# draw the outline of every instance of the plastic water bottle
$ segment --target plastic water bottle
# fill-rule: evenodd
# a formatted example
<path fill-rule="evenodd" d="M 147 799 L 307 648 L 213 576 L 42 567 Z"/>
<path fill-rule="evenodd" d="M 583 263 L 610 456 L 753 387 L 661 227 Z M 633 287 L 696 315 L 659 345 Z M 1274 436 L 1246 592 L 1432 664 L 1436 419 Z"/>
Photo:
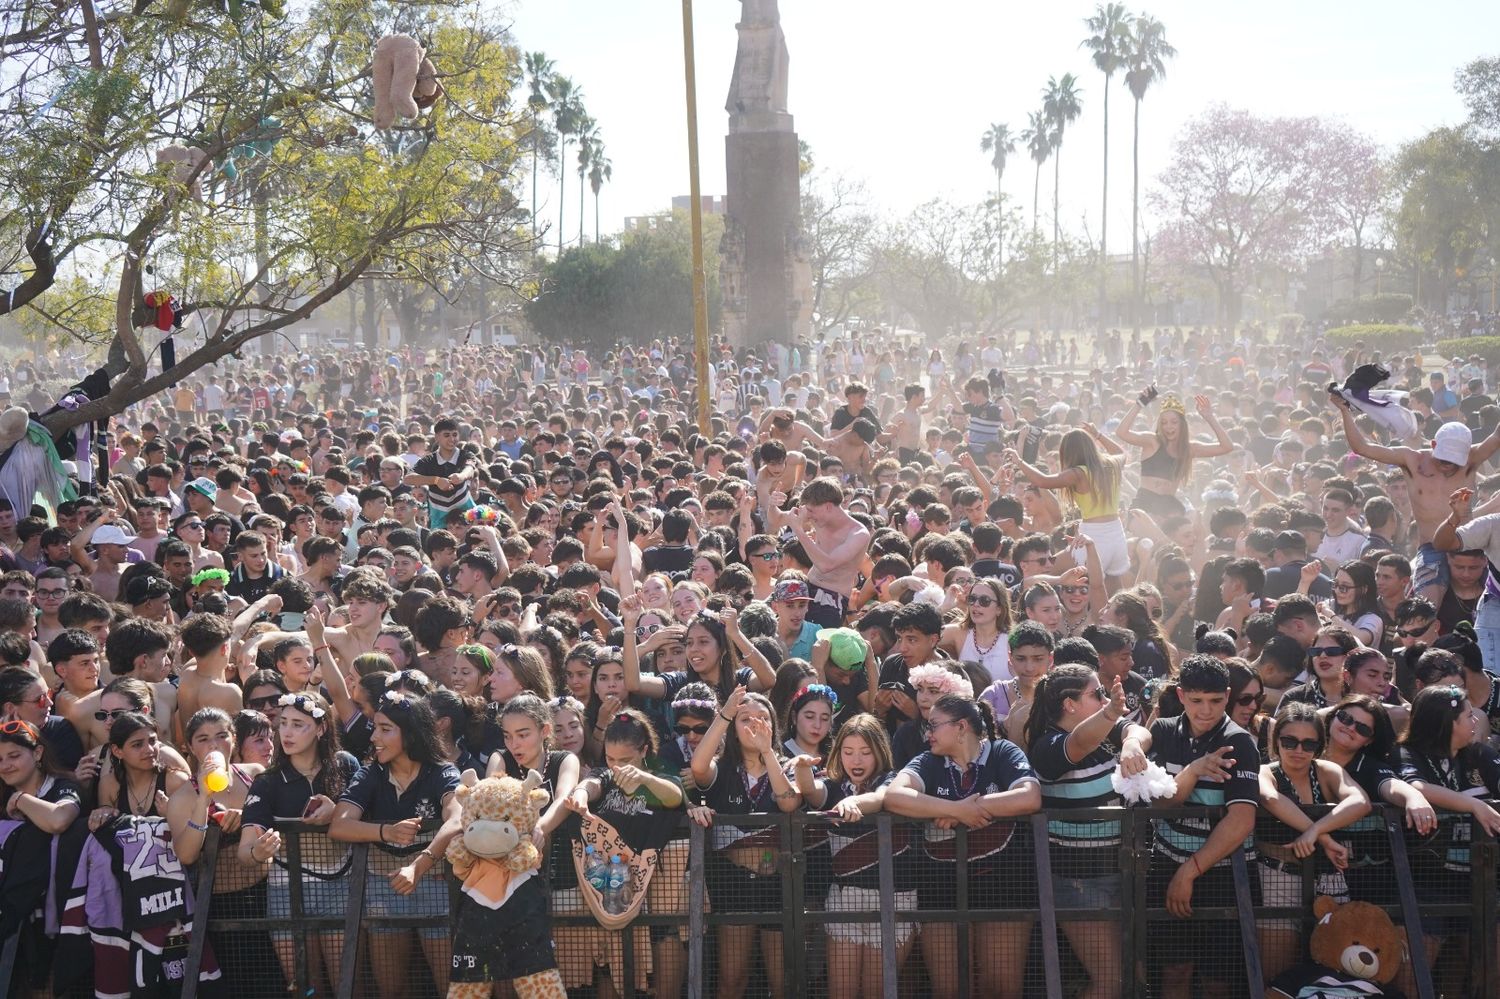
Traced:
<path fill-rule="evenodd" d="M 607 898 L 608 886 L 608 866 L 602 857 L 597 852 L 594 846 L 588 845 L 585 850 L 584 872 L 586 880 L 590 886 Z"/>
<path fill-rule="evenodd" d="M 605 911 L 611 914 L 618 914 L 627 910 L 630 904 L 629 869 L 622 861 L 620 855 L 611 855 L 607 871 L 607 889 L 603 894 Z"/>

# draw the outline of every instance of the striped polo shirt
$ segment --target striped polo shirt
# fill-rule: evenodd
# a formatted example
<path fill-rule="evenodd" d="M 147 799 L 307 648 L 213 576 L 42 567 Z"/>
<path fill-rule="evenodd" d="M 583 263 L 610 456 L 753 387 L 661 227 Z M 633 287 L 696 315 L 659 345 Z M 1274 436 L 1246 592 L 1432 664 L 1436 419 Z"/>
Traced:
<path fill-rule="evenodd" d="M 1066 746 L 1068 732 L 1054 725 L 1030 746 L 1029 758 L 1040 780 L 1043 810 L 1055 815 L 1068 809 L 1118 806 L 1124 803 L 1113 788 L 1112 782 L 1128 721 L 1121 719 L 1099 746 L 1078 761 L 1069 758 Z M 1119 873 L 1117 849 L 1120 843 L 1121 822 L 1104 820 L 1061 821 L 1050 820 L 1048 826 L 1054 875 L 1065 878 L 1094 878 Z"/>
<path fill-rule="evenodd" d="M 1258 808 L 1260 755 L 1254 737 L 1226 716 L 1201 738 L 1192 736 L 1188 716 L 1159 719 L 1150 727 L 1152 739 L 1150 758 L 1174 777 L 1195 760 L 1227 745 L 1232 748 L 1228 758 L 1233 760 L 1228 779 L 1220 784 L 1201 778 L 1183 804 L 1213 806 L 1245 803 Z M 1214 823 L 1210 819 L 1159 819 L 1155 823 L 1154 850 L 1178 864 L 1183 863 L 1204 845 L 1212 831 Z M 1253 839 L 1247 838 L 1245 845 L 1248 854 L 1253 852 Z M 1228 867 L 1227 857 L 1218 864 Z"/>
<path fill-rule="evenodd" d="M 473 460 L 460 449 L 455 449 L 449 460 L 443 460 L 435 449 L 418 460 L 413 470 L 416 475 L 444 478 L 459 474 L 469 467 Z M 428 502 L 432 509 L 446 514 L 464 507 L 469 497 L 469 484 L 465 482 L 453 490 L 445 486 L 429 485 L 427 489 Z"/>

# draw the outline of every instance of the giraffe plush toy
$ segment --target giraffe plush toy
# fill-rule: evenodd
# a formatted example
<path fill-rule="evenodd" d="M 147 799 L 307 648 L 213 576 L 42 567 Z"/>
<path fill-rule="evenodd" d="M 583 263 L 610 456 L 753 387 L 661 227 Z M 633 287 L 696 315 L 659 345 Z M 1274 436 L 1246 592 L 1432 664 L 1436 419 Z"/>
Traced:
<path fill-rule="evenodd" d="M 550 798 L 537 773 L 529 771 L 524 781 L 509 777 L 478 778 L 471 769 L 463 773 L 456 795 L 462 807 L 462 834 L 451 842 L 446 855 L 467 896 L 455 925 L 449 999 L 488 999 L 494 981 L 509 980 L 520 999 L 566 999 L 566 992 L 554 958 L 548 892 L 539 870 L 542 857 L 531 839 L 540 815 Z"/>

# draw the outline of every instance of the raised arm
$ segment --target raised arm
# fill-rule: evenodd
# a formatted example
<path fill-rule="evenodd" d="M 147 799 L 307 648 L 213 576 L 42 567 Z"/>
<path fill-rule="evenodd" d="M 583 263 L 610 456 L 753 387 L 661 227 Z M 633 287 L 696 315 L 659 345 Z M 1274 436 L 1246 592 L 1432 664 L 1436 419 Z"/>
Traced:
<path fill-rule="evenodd" d="M 1006 460 L 1015 465 L 1032 484 L 1045 489 L 1080 489 L 1084 487 L 1083 474 L 1076 468 L 1065 469 L 1055 475 L 1049 474 L 1024 461 L 1018 452 L 1008 449 L 1005 453 Z"/>
<path fill-rule="evenodd" d="M 1133 446 L 1144 448 L 1158 446 L 1159 443 L 1154 433 L 1146 432 L 1136 432 L 1132 428 L 1137 417 L 1143 408 L 1138 400 L 1131 404 L 1121 418 L 1113 434 L 1124 442 Z"/>
<path fill-rule="evenodd" d="M 740 630 L 737 619 L 737 612 L 731 609 L 723 612 L 722 618 L 728 638 L 738 651 L 745 662 L 751 669 L 753 676 L 748 688 L 753 691 L 770 691 L 776 682 L 776 673 L 765 656 Z"/>
<path fill-rule="evenodd" d="M 1402 446 L 1393 448 L 1373 443 L 1367 439 L 1357 425 L 1352 408 L 1347 402 L 1338 396 L 1329 394 L 1340 414 L 1343 429 L 1351 451 L 1361 456 L 1383 463 L 1411 470 L 1409 462 L 1416 455 L 1412 449 Z"/>
<path fill-rule="evenodd" d="M 1214 412 L 1209 397 L 1201 394 L 1195 397 L 1195 404 L 1198 412 L 1215 434 L 1216 442 L 1212 444 L 1194 443 L 1190 445 L 1190 453 L 1195 457 L 1213 457 L 1229 454 L 1235 447 Z"/>
<path fill-rule="evenodd" d="M 626 690 L 630 693 L 639 693 L 654 699 L 664 699 L 668 692 L 666 683 L 661 677 L 654 675 L 641 675 L 640 658 L 636 635 L 636 629 L 643 610 L 641 598 L 638 594 L 631 594 L 622 598 L 620 605 L 623 623 L 622 663 Z"/>

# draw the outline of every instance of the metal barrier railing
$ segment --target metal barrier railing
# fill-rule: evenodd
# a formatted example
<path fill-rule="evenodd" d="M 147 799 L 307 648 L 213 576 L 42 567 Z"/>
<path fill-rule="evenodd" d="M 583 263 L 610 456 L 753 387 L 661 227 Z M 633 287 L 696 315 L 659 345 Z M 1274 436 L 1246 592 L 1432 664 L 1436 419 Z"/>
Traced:
<path fill-rule="evenodd" d="M 644 913 L 619 935 L 624 982 L 635 983 L 640 960 L 633 927 L 686 928 L 685 995 L 697 999 L 709 993 L 721 960 L 711 930 L 767 924 L 780 932 L 783 995 L 819 996 L 830 972 L 811 957 L 824 935 L 815 931 L 836 924 L 878 926 L 881 994 L 892 999 L 904 992 L 898 926 L 948 924 L 969 928 L 1028 922 L 1035 927 L 1025 957 L 1036 970 L 1027 972 L 1025 994 L 1059 999 L 1072 989 L 1064 939 L 1077 923 L 1110 924 L 1122 958 L 1121 996 L 1136 999 L 1154 994 L 1149 972 L 1152 937 L 1191 926 L 1148 901 L 1154 822 L 1166 818 L 1216 820 L 1225 809 L 1187 806 L 1167 808 L 1092 808 L 1017 818 L 1016 830 L 1027 829 L 1035 852 L 1027 869 L 1035 879 L 1035 904 L 1022 908 L 997 905 L 970 876 L 973 834 L 961 826 L 952 831 L 954 883 L 951 908 L 914 907 L 898 898 L 898 834 L 904 837 L 927 825 L 880 813 L 853 828 L 875 829 L 879 903 L 861 911 L 827 911 L 808 888 L 816 883 L 817 843 L 832 822 L 821 814 L 720 816 L 720 821 L 748 830 L 776 829 L 775 850 L 765 850 L 783 901 L 778 910 L 709 911 L 710 832 L 689 823 L 685 912 Z M 209 938 L 229 933 L 291 934 L 293 993 L 309 994 L 312 934 L 342 932 L 342 957 L 333 988 L 340 997 L 360 995 L 360 938 L 370 928 L 448 928 L 448 913 L 371 916 L 365 905 L 369 846 L 350 847 L 347 906 L 342 916 L 308 916 L 301 877 L 289 877 L 291 917 L 225 919 L 215 914 L 212 889 L 222 841 L 213 828 L 195 876 L 198 911 L 190 937 L 183 999 L 196 999 L 198 969 Z M 1500 969 L 1496 956 L 1497 869 L 1500 853 L 1495 837 L 1467 819 L 1458 820 L 1453 840 L 1421 844 L 1425 852 L 1467 842 L 1471 864 L 1470 897 L 1445 904 L 1419 905 L 1402 811 L 1380 804 L 1373 810 L 1388 850 L 1394 900 L 1384 906 L 1409 937 L 1410 979 L 1417 996 L 1427 999 L 1438 995 L 1421 940 L 1423 921 L 1462 916 L 1469 928 L 1466 994 L 1474 997 L 1500 995 Z M 1303 942 L 1309 930 L 1318 868 L 1312 860 L 1301 864 L 1302 905 L 1257 905 L 1252 881 L 1256 876 L 1241 849 L 1232 854 L 1233 905 L 1195 906 L 1193 920 L 1233 921 L 1239 932 L 1239 953 L 1216 956 L 1243 969 L 1236 986 L 1254 999 L 1264 996 L 1258 929 L 1269 919 L 1297 920 Z M 1057 867 L 1048 844 L 1048 821 L 1118 823 L 1119 908 L 1060 904 L 1053 886 L 1071 872 Z M 289 869 L 300 868 L 305 825 L 290 822 L 277 824 L 286 843 Z M 9 984 L 16 951 L 14 936 L 0 949 L 0 995 Z M 958 968 L 972 967 L 970 933 L 956 932 Z M 557 927 L 598 927 L 587 914 L 553 916 Z M 975 993 L 970 973 L 957 975 L 957 996 L 967 999 Z M 279 981 L 280 967 L 265 968 L 266 982 Z M 454 880 L 444 878 L 453 899 Z"/>

